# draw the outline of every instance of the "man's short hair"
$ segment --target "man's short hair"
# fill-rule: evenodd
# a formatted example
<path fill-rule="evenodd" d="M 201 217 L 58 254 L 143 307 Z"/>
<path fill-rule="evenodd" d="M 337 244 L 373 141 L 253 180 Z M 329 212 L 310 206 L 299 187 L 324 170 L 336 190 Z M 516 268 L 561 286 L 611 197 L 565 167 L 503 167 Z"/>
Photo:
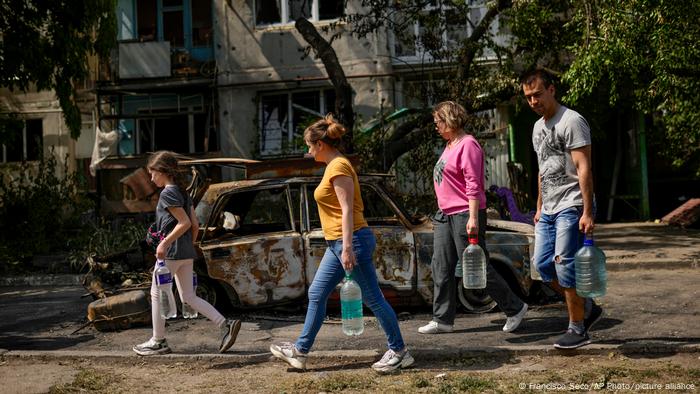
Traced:
<path fill-rule="evenodd" d="M 531 69 L 523 73 L 520 78 L 520 82 L 521 86 L 527 84 L 532 84 L 538 77 L 543 83 L 545 88 L 555 84 L 555 80 L 553 75 L 545 69 L 541 68 L 534 68 L 536 69 Z"/>

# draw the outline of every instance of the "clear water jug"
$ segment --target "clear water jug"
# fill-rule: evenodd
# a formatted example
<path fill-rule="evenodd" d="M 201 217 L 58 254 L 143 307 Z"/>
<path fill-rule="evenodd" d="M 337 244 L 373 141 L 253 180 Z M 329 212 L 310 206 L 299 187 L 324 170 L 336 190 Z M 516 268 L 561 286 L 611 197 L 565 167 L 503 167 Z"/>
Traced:
<path fill-rule="evenodd" d="M 155 274 L 156 284 L 159 294 L 159 303 L 158 307 L 160 312 L 160 316 L 164 319 L 173 318 L 177 316 L 177 310 L 174 295 L 172 289 L 172 276 L 164 261 L 160 260 L 157 263 Z"/>
<path fill-rule="evenodd" d="M 340 290 L 342 325 L 343 333 L 349 336 L 357 336 L 363 333 L 364 329 L 362 303 L 362 295 L 360 287 L 352 278 L 351 273 L 346 271 L 346 275 Z"/>
<path fill-rule="evenodd" d="M 194 319 L 198 317 L 198 312 L 187 303 L 182 303 L 182 314 L 183 318 L 188 319 Z M 196 294 L 198 280 L 196 272 L 193 272 L 193 278 L 192 276 L 193 284 L 193 294 L 197 295 Z"/>
<path fill-rule="evenodd" d="M 486 276 L 486 258 L 483 250 L 478 243 L 478 234 L 469 234 L 469 244 L 462 254 L 463 285 L 465 289 L 484 289 L 486 286 L 487 277 Z"/>
<path fill-rule="evenodd" d="M 607 277 L 606 266 L 606 257 L 602 250 L 595 246 L 593 239 L 584 237 L 584 245 L 579 249 L 575 255 L 576 289 L 578 295 L 585 298 L 602 297 L 606 292 Z"/>

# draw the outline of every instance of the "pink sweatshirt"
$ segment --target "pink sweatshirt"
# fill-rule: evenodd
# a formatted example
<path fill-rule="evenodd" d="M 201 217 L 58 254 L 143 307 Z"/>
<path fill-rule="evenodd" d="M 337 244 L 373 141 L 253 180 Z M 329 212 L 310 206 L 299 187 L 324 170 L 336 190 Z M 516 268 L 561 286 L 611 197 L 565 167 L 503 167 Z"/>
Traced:
<path fill-rule="evenodd" d="M 469 200 L 479 200 L 479 209 L 486 209 L 484 166 L 484 156 L 482 148 L 474 137 L 466 134 L 455 146 L 451 147 L 446 146 L 440 158 L 436 164 L 433 172 L 434 186 L 439 208 L 448 215 L 469 211 Z"/>

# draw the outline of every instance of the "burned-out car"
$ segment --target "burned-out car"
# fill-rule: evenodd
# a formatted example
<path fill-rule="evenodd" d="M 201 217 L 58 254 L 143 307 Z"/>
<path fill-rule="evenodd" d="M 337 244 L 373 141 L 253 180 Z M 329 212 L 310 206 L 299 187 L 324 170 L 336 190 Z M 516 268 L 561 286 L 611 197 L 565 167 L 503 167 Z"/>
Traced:
<path fill-rule="evenodd" d="M 214 302 L 230 301 L 235 307 L 246 308 L 266 307 L 293 302 L 303 303 L 310 285 L 326 248 L 313 192 L 321 178 L 323 168 L 306 159 L 286 160 L 274 164 L 232 159 L 184 161 L 180 164 L 191 166 L 195 175 L 191 188 L 201 228 L 197 241 L 202 255 L 196 266 L 200 279 L 199 294 Z M 378 280 L 386 298 L 393 304 L 431 304 L 433 286 L 430 267 L 433 247 L 432 221 L 427 217 L 411 218 L 397 204 L 385 187 L 387 175 L 360 175 L 365 218 L 376 236 L 377 243 L 374 258 Z M 519 295 L 527 296 L 532 283 L 529 272 L 532 237 L 522 233 L 489 229 L 486 240 L 492 263 Z M 466 310 L 477 312 L 491 310 L 496 304 L 484 291 L 465 290 L 460 285 L 459 300 Z M 206 179 L 206 168 L 212 165 L 238 167 L 245 171 L 245 179 L 211 184 Z"/>

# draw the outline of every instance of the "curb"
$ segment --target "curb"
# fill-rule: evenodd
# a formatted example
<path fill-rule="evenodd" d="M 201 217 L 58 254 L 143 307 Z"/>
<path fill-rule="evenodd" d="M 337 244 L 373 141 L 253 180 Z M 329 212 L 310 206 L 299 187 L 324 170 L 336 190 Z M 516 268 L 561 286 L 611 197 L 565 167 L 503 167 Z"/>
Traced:
<path fill-rule="evenodd" d="M 512 346 L 452 348 L 420 349 L 411 349 L 412 354 L 418 361 L 447 361 L 468 358 L 508 358 L 520 356 L 543 356 L 608 355 L 615 353 L 626 355 L 642 355 L 689 354 L 700 353 L 700 344 L 681 344 L 650 342 L 632 342 L 618 345 L 596 344 L 572 350 L 558 350 L 550 346 Z M 246 365 L 258 364 L 275 360 L 269 352 L 251 352 L 247 354 L 217 354 L 213 353 L 197 354 L 172 354 L 141 357 L 129 351 L 29 351 L 0 349 L 0 357 L 4 358 L 9 357 L 23 359 L 37 358 L 58 360 L 69 359 L 99 359 L 105 361 L 116 361 L 153 359 L 162 362 L 199 361 L 223 361 Z M 333 351 L 312 351 L 309 357 L 314 360 L 333 361 L 349 360 L 367 362 L 375 361 L 383 354 L 378 350 L 337 350 Z"/>

